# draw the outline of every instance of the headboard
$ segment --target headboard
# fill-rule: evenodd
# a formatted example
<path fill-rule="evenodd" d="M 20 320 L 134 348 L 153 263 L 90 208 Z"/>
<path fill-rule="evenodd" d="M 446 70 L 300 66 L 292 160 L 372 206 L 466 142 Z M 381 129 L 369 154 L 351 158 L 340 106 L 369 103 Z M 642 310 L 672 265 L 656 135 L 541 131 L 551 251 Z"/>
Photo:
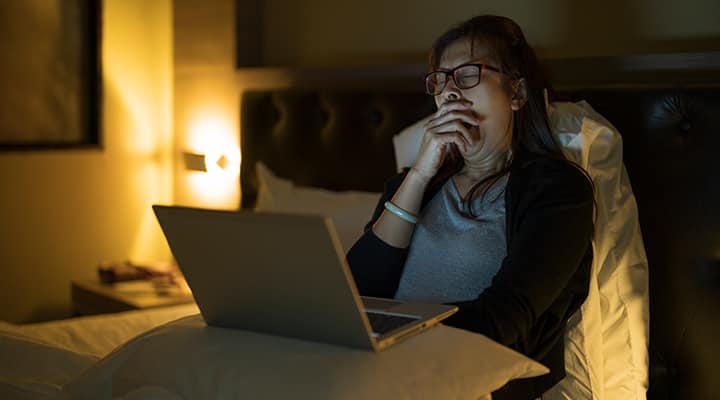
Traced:
<path fill-rule="evenodd" d="M 720 148 L 720 52 L 696 54 L 679 54 L 558 60 L 545 63 L 556 90 L 555 99 L 586 100 L 622 133 L 624 144 L 624 159 L 637 201 L 650 270 L 650 399 L 695 399 L 720 398 L 720 205 L 720 163 L 716 161 Z M 241 108 L 241 143 L 243 158 L 241 170 L 242 207 L 251 208 L 258 191 L 253 164 L 260 159 L 279 175 L 302 185 L 342 190 L 354 189 L 381 191 L 384 180 L 395 172 L 392 136 L 408 125 L 433 111 L 433 101 L 422 93 L 423 65 L 336 70 L 296 71 L 297 76 L 306 77 L 291 88 L 247 92 L 243 94 Z"/>

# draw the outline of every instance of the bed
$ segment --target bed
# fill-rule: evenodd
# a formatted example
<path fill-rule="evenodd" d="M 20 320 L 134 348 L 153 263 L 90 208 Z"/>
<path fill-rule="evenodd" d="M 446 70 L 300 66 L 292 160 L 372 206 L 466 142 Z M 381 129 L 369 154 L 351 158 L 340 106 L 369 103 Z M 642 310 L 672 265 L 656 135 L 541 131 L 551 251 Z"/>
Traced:
<path fill-rule="evenodd" d="M 621 154 L 636 202 L 649 269 L 649 328 L 649 389 L 646 396 L 651 399 L 720 399 L 720 342 L 720 319 L 715 311 L 720 304 L 720 170 L 713 156 L 720 144 L 720 52 L 555 60 L 546 63 L 556 91 L 551 99 L 573 102 L 584 100 L 622 134 Z M 314 212 L 318 203 L 334 217 L 343 245 L 347 248 L 370 211 L 361 211 L 373 203 L 385 180 L 399 168 L 398 135 L 433 110 L 432 100 L 422 93 L 421 78 L 426 69 L 421 64 L 355 68 L 279 71 L 290 78 L 291 86 L 246 91 L 241 94 L 242 207 L 247 209 L 284 210 Z M 20 398 L 49 398 L 71 394 L 93 398 L 87 393 L 126 398 L 177 398 L 158 382 L 182 377 L 184 393 L 243 397 L 242 385 L 250 385 L 247 375 L 228 375 L 221 382 L 236 386 L 223 392 L 192 374 L 168 373 L 168 362 L 185 365 L 219 355 L 222 349 L 193 334 L 203 330 L 194 306 L 104 316 L 102 322 L 91 317 L 32 326 L 0 325 L 3 361 L 34 354 L 45 366 L 36 374 L 41 380 L 24 379 L 20 372 L 12 376 L 5 367 L 0 393 Z M 131 371 L 156 364 L 157 378 L 137 391 L 117 392 L 117 387 L 130 381 Z M 204 351 L 174 353 L 160 364 L 147 353 L 149 342 L 172 353 L 174 346 L 205 343 Z M 317 349 L 301 348 L 273 337 L 272 348 L 285 355 L 295 351 L 307 359 Z M 337 387 L 323 393 L 302 385 L 292 387 L 295 393 L 343 396 Z M 278 372 L 262 362 L 264 356 L 241 354 L 267 369 L 265 375 L 252 375 L 256 380 Z M 234 339 L 262 347 L 261 338 L 245 332 Z M 79 337 L 78 331 L 109 338 L 100 344 Z M 108 387 L 107 371 L 124 372 L 123 379 Z M 519 377 L 533 368 L 528 367 L 512 376 Z M 510 356 L 498 348 L 498 357 Z M 475 340 L 462 336 L 457 340 Z"/>

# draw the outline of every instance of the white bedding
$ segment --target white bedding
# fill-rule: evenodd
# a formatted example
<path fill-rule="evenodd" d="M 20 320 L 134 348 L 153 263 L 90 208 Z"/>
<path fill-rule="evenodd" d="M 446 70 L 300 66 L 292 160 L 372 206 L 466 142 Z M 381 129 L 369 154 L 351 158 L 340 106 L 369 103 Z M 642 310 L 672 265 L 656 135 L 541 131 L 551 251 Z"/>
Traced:
<path fill-rule="evenodd" d="M 44 399 L 53 398 L 59 394 L 62 387 L 99 360 L 98 358 L 90 355 L 72 352 L 45 344 L 20 335 L 4 332 L 0 336 L 0 399 Z"/>
<path fill-rule="evenodd" d="M 150 395 L 165 399 L 264 399 L 304 398 L 317 399 L 480 399 L 513 378 L 536 376 L 548 372 L 545 367 L 480 335 L 441 325 L 397 344 L 379 353 L 239 330 L 207 327 L 200 316 L 190 316 L 160 327 L 132 340 L 89 369 L 76 381 L 65 387 L 64 394 L 74 399 L 143 398 Z"/>
<path fill-rule="evenodd" d="M 481 399 L 511 379 L 538 375 L 548 371 L 543 366 L 482 336 L 449 327 L 439 326 L 378 353 L 242 331 L 207 327 L 194 304 L 157 309 L 87 317 L 30 325 L 0 324 L 0 399 L 44 399 L 87 398 L 91 399 L 272 398 L 390 398 L 394 399 L 439 398 Z"/>
<path fill-rule="evenodd" d="M 196 304 L 186 305 L 76 318 L 34 324 L 18 325 L 0 321 L 0 399 L 50 399 L 59 395 L 62 386 L 76 378 L 84 371 L 121 344 L 142 333 L 164 323 L 189 315 L 199 313 Z"/>
<path fill-rule="evenodd" d="M 152 328 L 188 315 L 200 313 L 197 306 L 193 303 L 184 305 L 123 312 L 119 313 L 87 316 L 41 323 L 18 325 L 0 321 L 0 333 L 13 333 L 48 345 L 82 354 L 86 354 L 100 358 L 106 355 L 115 348 L 137 335 Z"/>

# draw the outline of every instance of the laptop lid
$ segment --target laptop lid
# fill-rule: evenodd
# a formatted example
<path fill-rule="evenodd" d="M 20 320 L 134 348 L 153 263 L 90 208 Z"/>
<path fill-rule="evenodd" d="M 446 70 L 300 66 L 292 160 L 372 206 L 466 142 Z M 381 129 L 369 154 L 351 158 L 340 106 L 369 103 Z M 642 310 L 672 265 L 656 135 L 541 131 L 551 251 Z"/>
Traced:
<path fill-rule="evenodd" d="M 330 220 L 321 216 L 309 216 L 245 211 L 224 211 L 154 205 L 154 210 L 174 256 L 188 283 L 207 325 L 245 329 L 278 335 L 371 349 L 375 347 L 356 287 L 344 260 L 339 241 Z"/>

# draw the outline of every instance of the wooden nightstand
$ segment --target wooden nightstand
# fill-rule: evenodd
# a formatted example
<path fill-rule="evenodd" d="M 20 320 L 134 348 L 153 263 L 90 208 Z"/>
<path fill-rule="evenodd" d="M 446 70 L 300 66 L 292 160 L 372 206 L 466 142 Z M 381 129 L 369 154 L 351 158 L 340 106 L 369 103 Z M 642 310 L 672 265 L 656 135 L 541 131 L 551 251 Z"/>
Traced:
<path fill-rule="evenodd" d="M 152 282 L 143 280 L 121 282 L 110 284 L 106 284 L 95 281 L 90 280 L 86 281 L 71 281 L 71 293 L 73 312 L 77 315 L 84 315 L 116 312 L 192 303 L 194 300 L 191 293 L 185 290 L 177 289 L 158 291 L 154 286 Z"/>

